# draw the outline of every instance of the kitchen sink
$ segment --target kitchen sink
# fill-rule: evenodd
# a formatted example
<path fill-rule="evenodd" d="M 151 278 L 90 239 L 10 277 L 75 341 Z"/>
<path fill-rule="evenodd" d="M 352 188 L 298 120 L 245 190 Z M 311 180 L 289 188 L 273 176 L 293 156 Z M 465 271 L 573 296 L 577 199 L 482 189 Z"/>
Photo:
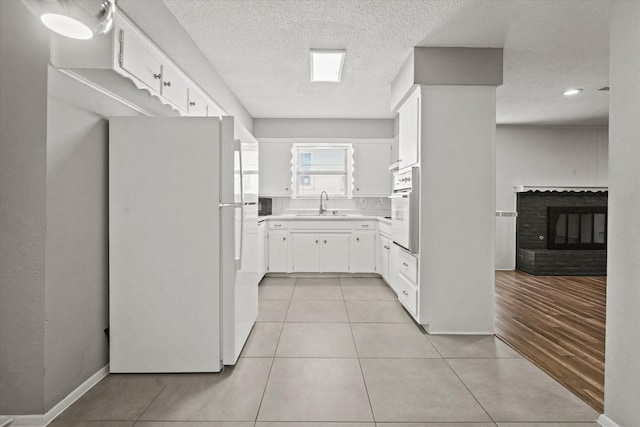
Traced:
<path fill-rule="evenodd" d="M 311 214 L 295 214 L 295 216 L 304 217 L 311 217 L 324 218 L 341 217 L 345 217 L 349 215 L 345 214 L 331 214 L 327 215 Z"/>

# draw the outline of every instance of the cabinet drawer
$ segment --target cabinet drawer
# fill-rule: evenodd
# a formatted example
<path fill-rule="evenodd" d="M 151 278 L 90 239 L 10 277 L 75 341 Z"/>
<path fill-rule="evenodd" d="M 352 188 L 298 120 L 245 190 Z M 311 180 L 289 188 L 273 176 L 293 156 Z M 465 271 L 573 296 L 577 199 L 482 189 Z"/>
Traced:
<path fill-rule="evenodd" d="M 400 276 L 401 281 L 400 292 L 398 296 L 400 301 L 409 311 L 415 318 L 417 315 L 417 309 L 418 293 L 417 289 L 412 286 L 404 277 Z"/>
<path fill-rule="evenodd" d="M 403 274 L 408 280 L 414 284 L 417 284 L 417 275 L 418 269 L 417 262 L 417 258 L 411 254 L 401 249 L 399 252 L 398 268 L 399 272 Z"/>
<path fill-rule="evenodd" d="M 268 222 L 268 226 L 270 230 L 276 230 L 287 229 L 288 227 L 288 222 L 284 221 L 270 221 Z"/>
<path fill-rule="evenodd" d="M 353 221 L 353 229 L 356 230 L 375 230 L 375 222 L 373 221 Z"/>

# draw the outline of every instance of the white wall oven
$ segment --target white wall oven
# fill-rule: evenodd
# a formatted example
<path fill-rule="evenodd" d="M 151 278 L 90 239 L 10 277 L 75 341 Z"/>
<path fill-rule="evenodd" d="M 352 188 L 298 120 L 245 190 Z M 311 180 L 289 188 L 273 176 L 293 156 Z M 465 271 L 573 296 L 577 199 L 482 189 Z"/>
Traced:
<path fill-rule="evenodd" d="M 394 177 L 393 192 L 391 196 L 392 218 L 392 236 L 394 243 L 415 254 L 419 252 L 419 167 L 413 167 L 408 170 L 394 173 Z"/>

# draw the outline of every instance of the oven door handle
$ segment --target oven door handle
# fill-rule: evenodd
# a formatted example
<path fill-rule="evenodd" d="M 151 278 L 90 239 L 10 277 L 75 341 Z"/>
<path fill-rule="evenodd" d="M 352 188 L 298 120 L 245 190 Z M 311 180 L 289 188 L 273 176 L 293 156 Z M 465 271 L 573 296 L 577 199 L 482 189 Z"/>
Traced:
<path fill-rule="evenodd" d="M 391 199 L 404 198 L 408 198 L 410 194 L 410 192 L 406 192 L 402 193 L 399 193 L 388 196 Z"/>

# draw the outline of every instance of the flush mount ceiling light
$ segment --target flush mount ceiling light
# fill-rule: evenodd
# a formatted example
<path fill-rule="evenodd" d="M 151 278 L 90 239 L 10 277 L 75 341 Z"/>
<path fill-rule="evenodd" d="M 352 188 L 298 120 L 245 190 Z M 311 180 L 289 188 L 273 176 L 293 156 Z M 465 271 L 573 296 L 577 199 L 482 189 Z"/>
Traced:
<path fill-rule="evenodd" d="M 328 50 L 310 49 L 310 60 L 311 82 L 340 82 L 346 53 L 346 50 Z"/>
<path fill-rule="evenodd" d="M 36 12 L 39 16 L 42 23 L 51 30 L 66 37 L 82 40 L 90 39 L 95 35 L 106 34 L 113 26 L 115 7 L 115 0 L 37 0 L 35 3 Z"/>
<path fill-rule="evenodd" d="M 573 96 L 578 94 L 584 90 L 580 88 L 573 88 L 567 90 L 562 94 L 565 96 Z"/>

